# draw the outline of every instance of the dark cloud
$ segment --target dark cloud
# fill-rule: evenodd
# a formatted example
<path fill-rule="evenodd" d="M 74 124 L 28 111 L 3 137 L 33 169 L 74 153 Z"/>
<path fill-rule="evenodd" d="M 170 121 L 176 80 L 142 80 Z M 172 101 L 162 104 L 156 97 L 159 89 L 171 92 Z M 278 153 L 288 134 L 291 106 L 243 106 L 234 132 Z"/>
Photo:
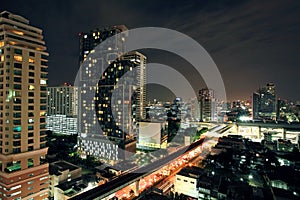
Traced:
<path fill-rule="evenodd" d="M 298 56 L 300 52 L 300 1 L 257 1 L 162 1 L 158 0 L 146 1 L 135 0 L 129 1 L 118 1 L 114 0 L 106 1 L 89 0 L 85 1 L 73 0 L 60 1 L 56 0 L 49 1 L 27 0 L 16 0 L 0 2 L 0 8 L 21 15 L 30 20 L 33 25 L 40 27 L 44 30 L 45 38 L 51 55 L 49 66 L 49 81 L 52 86 L 65 81 L 73 82 L 78 67 L 78 33 L 90 30 L 94 28 L 118 24 L 124 24 L 130 28 L 149 26 L 159 26 L 178 30 L 190 36 L 199 42 L 209 52 L 219 68 L 225 83 L 228 99 L 249 98 L 252 91 L 269 81 L 273 81 L 277 86 L 279 95 L 283 98 L 300 99 L 300 86 L 297 82 L 300 72 Z M 196 76 L 191 81 L 197 84 Z M 204 86 L 199 81 L 199 88 Z M 180 65 L 185 64 L 180 61 Z M 182 67 L 177 64 L 177 68 Z M 187 70 L 187 75 L 191 71 Z"/>

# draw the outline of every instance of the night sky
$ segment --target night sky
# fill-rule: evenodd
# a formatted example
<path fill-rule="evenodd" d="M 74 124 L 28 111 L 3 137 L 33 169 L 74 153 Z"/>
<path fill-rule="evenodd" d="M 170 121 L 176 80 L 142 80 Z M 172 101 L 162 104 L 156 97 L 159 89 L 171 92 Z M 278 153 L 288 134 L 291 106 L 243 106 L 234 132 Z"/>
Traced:
<path fill-rule="evenodd" d="M 31 0 L 1 0 L 0 5 L 0 11 L 6 10 L 29 19 L 31 24 L 43 29 L 46 43 L 50 54 L 49 61 L 49 85 L 52 86 L 67 82 L 73 83 L 78 69 L 79 41 L 78 32 L 86 32 L 95 28 L 122 24 L 126 25 L 129 29 L 148 26 L 163 27 L 176 30 L 188 35 L 200 43 L 208 52 L 214 60 L 222 75 L 226 88 L 228 100 L 239 99 L 250 99 L 251 93 L 268 82 L 274 82 L 277 87 L 278 96 L 284 99 L 300 100 L 300 1 L 276 1 L 219 1 L 157 0 L 146 1 L 140 0 L 131 1 L 99 0 L 53 0 L 49 1 Z M 165 54 L 158 56 L 148 57 L 150 61 L 164 62 L 175 56 Z M 204 86 L 197 78 L 191 76 L 191 81 L 197 90 Z M 190 72 L 181 65 L 181 69 L 189 76 Z M 177 69 L 181 61 L 175 63 Z M 166 63 L 172 66 L 172 61 Z"/>

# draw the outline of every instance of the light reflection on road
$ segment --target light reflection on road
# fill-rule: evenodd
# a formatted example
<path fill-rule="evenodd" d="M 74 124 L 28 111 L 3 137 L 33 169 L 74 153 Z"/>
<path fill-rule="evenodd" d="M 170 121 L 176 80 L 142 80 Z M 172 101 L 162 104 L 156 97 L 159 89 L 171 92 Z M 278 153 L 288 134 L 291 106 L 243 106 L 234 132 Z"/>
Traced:
<path fill-rule="evenodd" d="M 195 158 L 199 158 L 199 155 L 201 155 L 201 160 L 210 152 L 208 151 L 203 151 L 202 152 L 203 148 L 208 148 L 210 151 L 210 148 L 214 146 L 217 142 L 217 138 L 214 138 L 211 140 L 204 141 L 202 145 L 187 153 L 167 165 L 147 176 L 143 178 L 139 181 L 139 188 L 140 194 L 158 183 L 164 179 L 172 180 L 175 173 L 177 173 L 181 169 L 186 166 L 189 165 L 191 166 L 195 160 L 199 161 L 199 159 L 195 159 Z M 136 185 L 135 183 L 132 184 L 115 193 L 115 197 L 119 199 L 131 199 L 136 196 L 135 195 L 134 193 Z"/>

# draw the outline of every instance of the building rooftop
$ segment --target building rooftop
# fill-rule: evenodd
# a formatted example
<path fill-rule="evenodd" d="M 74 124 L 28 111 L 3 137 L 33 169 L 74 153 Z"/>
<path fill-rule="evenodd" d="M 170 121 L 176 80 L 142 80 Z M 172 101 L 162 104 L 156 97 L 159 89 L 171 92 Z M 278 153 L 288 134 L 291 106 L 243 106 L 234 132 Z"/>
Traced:
<path fill-rule="evenodd" d="M 180 175 L 188 177 L 196 177 L 194 178 L 198 177 L 204 173 L 203 171 L 204 170 L 198 167 L 192 166 L 190 167 L 186 167 L 182 169 L 181 170 L 178 174 L 179 175 Z"/>
<path fill-rule="evenodd" d="M 151 192 L 153 193 L 150 193 L 141 198 L 141 200 L 169 200 L 169 198 L 163 195 L 155 193 Z"/>
<path fill-rule="evenodd" d="M 25 24 L 29 24 L 29 20 L 28 20 L 23 17 L 12 13 L 7 11 L 3 11 L 0 13 L 0 17 L 1 17 L 13 20 L 17 22 L 23 23 Z"/>
<path fill-rule="evenodd" d="M 54 186 L 64 191 L 64 194 L 68 196 L 72 196 L 84 190 L 87 186 L 83 181 L 81 177 L 74 179 L 71 181 L 67 181 L 60 184 L 56 186 Z"/>
<path fill-rule="evenodd" d="M 108 31 L 106 32 L 113 30 L 118 29 L 123 32 L 123 31 L 127 31 L 129 29 L 124 25 L 117 25 L 113 26 L 109 26 L 101 28 L 97 28 L 89 31 L 90 32 L 80 33 L 80 35 L 93 33 L 96 32 L 103 32 Z"/>
<path fill-rule="evenodd" d="M 80 167 L 65 161 L 61 160 L 62 161 L 58 161 L 56 162 L 50 163 L 49 167 L 49 171 L 50 175 L 56 174 L 54 175 L 58 175 L 62 174 L 60 172 L 68 170 L 71 171 L 73 171 L 80 168 Z"/>

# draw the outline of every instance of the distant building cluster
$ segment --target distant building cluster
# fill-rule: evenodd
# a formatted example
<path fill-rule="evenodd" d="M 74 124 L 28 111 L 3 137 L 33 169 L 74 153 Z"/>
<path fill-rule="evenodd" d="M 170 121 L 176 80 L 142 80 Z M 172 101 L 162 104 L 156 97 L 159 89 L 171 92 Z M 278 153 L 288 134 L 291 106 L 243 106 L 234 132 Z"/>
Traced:
<path fill-rule="evenodd" d="M 256 91 L 252 95 L 252 100 L 243 101 L 237 100 L 227 104 L 227 110 L 226 115 L 224 119 L 225 122 L 248 121 L 255 121 L 272 122 L 272 121 L 276 122 L 280 122 L 290 123 L 299 122 L 300 112 L 299 114 L 300 107 L 300 103 L 281 99 L 278 97 L 275 84 L 271 82 L 266 84 L 266 86 L 261 87 Z"/>
<path fill-rule="evenodd" d="M 146 119 L 139 122 L 139 129 L 137 145 L 138 149 L 143 150 L 149 150 L 148 145 L 156 146 L 156 149 L 162 148 L 164 149 L 173 144 L 182 145 L 189 144 L 193 137 L 196 133 L 196 129 L 197 125 L 193 124 L 199 122 L 199 103 L 197 98 L 192 98 L 185 101 L 182 98 L 178 97 L 172 101 L 174 102 L 161 102 L 154 100 L 153 102 L 149 102 L 146 108 Z M 157 143 L 149 144 L 149 139 L 154 135 L 150 132 L 158 129 L 148 129 L 147 133 L 150 137 L 146 137 L 145 132 L 145 127 L 150 126 L 161 124 L 161 128 L 160 135 L 161 141 L 160 148 Z M 139 143 L 148 143 L 147 147 Z M 184 141 L 188 139 L 187 143 Z"/>
<path fill-rule="evenodd" d="M 186 198 L 191 197 L 197 199 L 278 199 L 283 198 L 296 199 L 300 197 L 299 182 L 299 158 L 293 158 L 292 153 L 285 153 L 279 152 L 274 155 L 271 151 L 262 144 L 245 139 L 241 136 L 233 135 L 220 138 L 218 144 L 212 149 L 211 154 L 206 159 L 202 161 L 202 168 L 196 167 L 189 167 L 183 168 L 180 172 L 176 174 L 174 184 L 174 191 L 175 199 Z M 283 175 L 288 173 L 290 176 Z"/>

